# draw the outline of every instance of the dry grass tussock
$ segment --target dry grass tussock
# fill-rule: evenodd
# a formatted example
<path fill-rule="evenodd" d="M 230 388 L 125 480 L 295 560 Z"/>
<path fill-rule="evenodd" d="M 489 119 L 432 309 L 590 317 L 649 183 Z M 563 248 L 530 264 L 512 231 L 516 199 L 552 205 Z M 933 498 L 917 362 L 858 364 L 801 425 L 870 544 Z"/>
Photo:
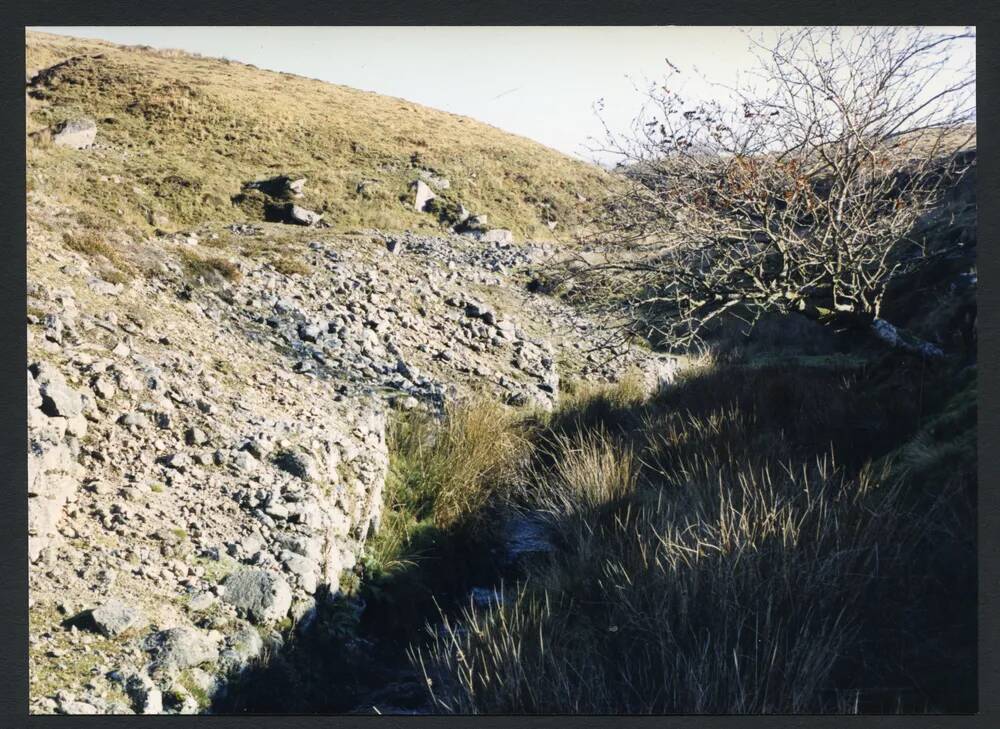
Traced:
<path fill-rule="evenodd" d="M 425 412 L 401 413 L 392 423 L 389 431 L 390 471 L 385 495 L 386 505 L 378 534 L 367 546 L 372 568 L 379 573 L 411 564 L 412 538 L 424 529 L 442 530 L 468 524 L 481 516 L 488 503 L 499 499 L 511 486 L 529 445 L 523 415 L 486 397 L 478 397 L 466 402 L 449 404 L 439 418 Z"/>
<path fill-rule="evenodd" d="M 501 485 L 507 483 L 527 445 L 519 425 L 519 415 L 509 408 L 484 397 L 466 403 L 447 406 L 440 421 L 436 421 L 430 416 L 421 414 L 399 421 L 392 430 L 393 451 L 399 455 L 394 470 L 409 488 L 408 497 L 420 505 L 434 505 L 431 514 L 438 525 L 445 527 L 479 510 Z"/>

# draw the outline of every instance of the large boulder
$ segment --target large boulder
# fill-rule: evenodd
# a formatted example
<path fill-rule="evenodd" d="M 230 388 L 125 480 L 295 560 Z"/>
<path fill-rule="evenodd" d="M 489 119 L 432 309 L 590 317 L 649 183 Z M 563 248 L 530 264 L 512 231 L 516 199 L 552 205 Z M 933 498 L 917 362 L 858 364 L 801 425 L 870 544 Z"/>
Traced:
<path fill-rule="evenodd" d="M 52 140 L 55 145 L 78 149 L 82 149 L 92 146 L 96 138 L 97 128 L 95 121 L 86 117 L 67 121 L 58 126 L 53 133 Z"/>
<path fill-rule="evenodd" d="M 83 404 L 81 395 L 69 388 L 61 374 L 48 363 L 37 363 L 28 370 L 28 548 L 30 562 L 37 561 L 45 549 L 58 538 L 57 526 L 65 504 L 74 499 L 82 477 L 83 471 L 76 458 L 78 446 L 74 434 L 82 434 L 86 429 L 86 422 L 82 414 Z"/>
<path fill-rule="evenodd" d="M 179 670 L 218 660 L 218 649 L 214 641 L 194 628 L 184 626 L 155 632 L 146 639 L 144 648 L 153 655 L 154 667 Z"/>
<path fill-rule="evenodd" d="M 223 584 L 223 599 L 244 612 L 251 621 L 258 624 L 264 624 L 281 620 L 286 616 L 291 605 L 292 599 L 291 591 L 287 582 L 281 575 L 261 569 L 252 568 L 239 571 L 228 576 Z"/>

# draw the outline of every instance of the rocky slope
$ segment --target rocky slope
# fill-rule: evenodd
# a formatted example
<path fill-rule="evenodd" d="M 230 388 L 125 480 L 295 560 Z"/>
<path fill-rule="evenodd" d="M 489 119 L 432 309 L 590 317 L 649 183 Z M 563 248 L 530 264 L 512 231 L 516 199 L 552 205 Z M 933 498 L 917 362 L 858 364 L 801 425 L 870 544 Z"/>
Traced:
<path fill-rule="evenodd" d="M 31 710 L 71 712 L 198 711 L 231 673 L 248 663 L 294 621 L 308 618 L 318 596 L 336 592 L 341 573 L 352 568 L 364 540 L 378 525 L 387 460 L 385 428 L 391 409 L 438 408 L 448 400 L 483 388 L 518 406 L 551 408 L 562 376 L 605 379 L 638 366 L 653 385 L 671 376 L 676 363 L 641 350 L 625 351 L 614 363 L 592 351 L 594 323 L 543 294 L 528 293 L 530 270 L 553 252 L 547 244 L 488 243 L 471 236 L 436 237 L 368 231 L 352 236 L 276 224 L 214 225 L 134 242 L 127 254 L 135 273 L 125 277 L 103 257 L 72 250 L 65 242 L 80 239 L 72 210 L 38 191 L 29 194 L 29 388 L 31 555 Z M 293 267 L 259 253 L 270 246 L 296 258 Z"/>
<path fill-rule="evenodd" d="M 449 400 L 485 390 L 515 407 L 552 408 L 563 378 L 610 379 L 638 367 L 652 388 L 672 376 L 677 363 L 644 350 L 595 351 L 597 322 L 530 288 L 533 270 L 555 253 L 553 234 L 584 223 L 611 178 L 607 173 L 483 124 L 397 100 L 225 61 L 30 32 L 26 35 L 29 505 L 31 711 L 64 713 L 197 712 L 264 651 L 275 652 L 293 624 L 311 619 L 318 600 L 332 596 L 379 523 L 388 458 L 385 428 L 394 410 L 439 409 Z"/>

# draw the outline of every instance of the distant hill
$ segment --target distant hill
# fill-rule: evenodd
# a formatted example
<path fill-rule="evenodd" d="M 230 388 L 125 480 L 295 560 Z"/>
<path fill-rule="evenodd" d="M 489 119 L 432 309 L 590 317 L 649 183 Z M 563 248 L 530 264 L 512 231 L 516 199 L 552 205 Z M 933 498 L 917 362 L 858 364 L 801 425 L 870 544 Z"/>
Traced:
<path fill-rule="evenodd" d="M 448 179 L 449 187 L 436 190 L 442 201 L 489 217 L 489 226 L 510 228 L 517 237 L 553 238 L 584 224 L 614 177 L 602 169 L 474 120 L 393 98 L 221 59 L 33 32 L 26 32 L 27 81 L 28 189 L 38 189 L 94 218 L 149 230 L 152 226 L 179 229 L 205 221 L 240 222 L 256 216 L 253 194 L 234 204 L 244 183 L 284 174 L 308 178 L 300 205 L 322 212 L 335 228 L 429 229 L 440 226 L 436 215 L 413 211 L 411 184 L 420 176 Z M 97 122 L 97 144 L 85 151 L 51 145 L 50 132 L 62 122 L 82 116 Z"/>

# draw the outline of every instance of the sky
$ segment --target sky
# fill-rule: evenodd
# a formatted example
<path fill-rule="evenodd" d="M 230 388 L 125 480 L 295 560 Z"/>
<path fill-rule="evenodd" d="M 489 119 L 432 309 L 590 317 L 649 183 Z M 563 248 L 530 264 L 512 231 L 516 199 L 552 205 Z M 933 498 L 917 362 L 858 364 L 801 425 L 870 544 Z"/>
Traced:
<path fill-rule="evenodd" d="M 690 97 L 705 97 L 711 88 L 702 78 L 733 85 L 740 70 L 750 63 L 749 42 L 740 28 L 659 26 L 635 27 L 152 27 L 124 27 L 43 27 L 35 30 L 115 42 L 184 50 L 253 64 L 261 68 L 292 73 L 401 98 L 473 118 L 581 158 L 609 162 L 606 156 L 593 151 L 605 134 L 593 105 L 603 99 L 603 116 L 614 131 L 625 131 L 642 104 L 641 88 L 669 71 L 666 60 L 682 70 L 687 81 L 673 89 Z M 753 33 L 770 33 L 774 29 L 752 29 Z"/>

